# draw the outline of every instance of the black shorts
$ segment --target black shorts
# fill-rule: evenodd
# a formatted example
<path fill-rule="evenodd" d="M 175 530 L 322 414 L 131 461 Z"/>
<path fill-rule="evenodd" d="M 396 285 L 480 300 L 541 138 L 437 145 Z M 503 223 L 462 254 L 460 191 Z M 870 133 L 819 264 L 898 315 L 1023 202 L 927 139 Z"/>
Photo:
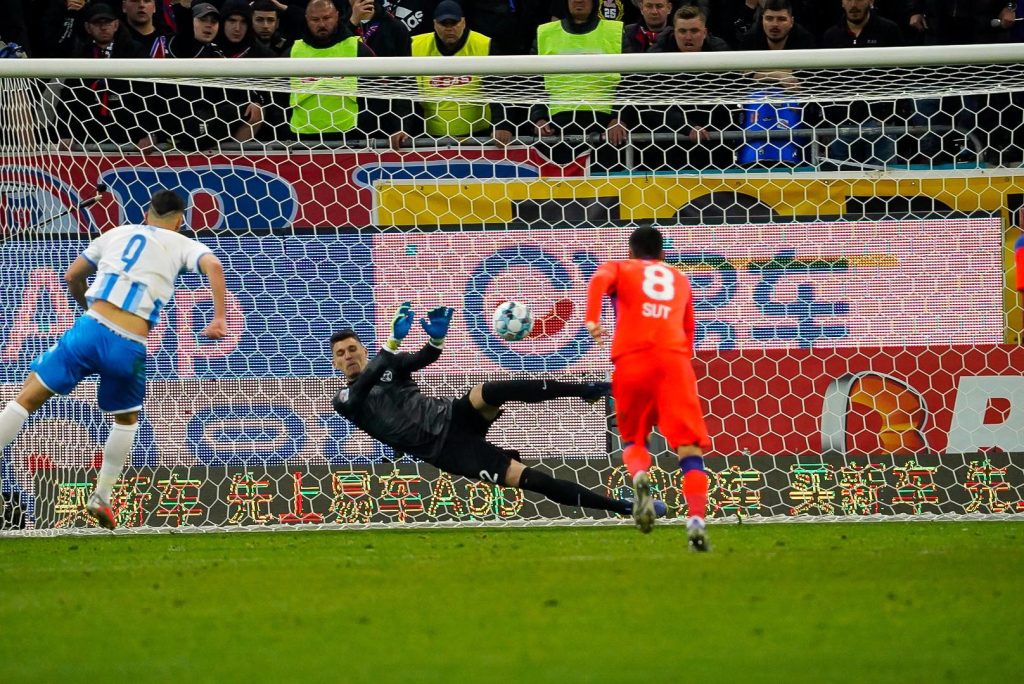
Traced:
<path fill-rule="evenodd" d="M 501 484 L 511 461 L 521 461 L 518 451 L 498 447 L 489 442 L 486 437 L 488 431 L 493 422 L 486 419 L 474 408 L 467 394 L 453 403 L 452 419 L 447 436 L 434 465 L 450 474 Z"/>

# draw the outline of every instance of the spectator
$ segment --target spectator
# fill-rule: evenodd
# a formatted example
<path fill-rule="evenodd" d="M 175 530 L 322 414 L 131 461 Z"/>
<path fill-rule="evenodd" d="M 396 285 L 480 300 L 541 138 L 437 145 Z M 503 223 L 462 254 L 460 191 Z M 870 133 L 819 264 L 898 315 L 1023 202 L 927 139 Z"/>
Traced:
<path fill-rule="evenodd" d="M 409 56 L 411 52 L 411 37 L 404 24 L 388 13 L 380 0 L 352 0 L 351 9 L 348 21 L 362 41 L 377 56 Z"/>
<path fill-rule="evenodd" d="M 129 34 L 144 50 L 151 58 L 162 58 L 166 56 L 168 33 L 165 29 L 156 25 L 154 19 L 156 8 L 156 0 L 122 0 L 122 12 L 125 18 L 125 25 Z"/>
<path fill-rule="evenodd" d="M 220 32 L 217 37 L 217 43 L 221 48 L 227 58 L 258 57 L 273 57 L 274 55 L 257 40 L 252 25 L 252 10 L 247 0 L 227 0 L 221 8 L 221 17 Z"/>
<path fill-rule="evenodd" d="M 876 14 L 872 8 L 872 0 L 841 0 L 844 16 L 840 23 L 826 31 L 822 43 L 824 48 L 852 48 L 897 46 L 902 44 L 902 35 L 897 24 Z M 868 134 L 862 131 L 856 134 L 838 136 L 828 147 L 828 158 L 839 162 L 851 160 L 872 166 L 885 165 L 895 157 L 895 141 L 883 133 Z M 895 109 L 895 102 L 876 102 L 869 104 L 856 101 L 846 104 L 829 105 L 824 107 L 824 119 L 827 124 L 839 127 L 881 128 L 893 117 Z"/>
<path fill-rule="evenodd" d="M 675 142 L 666 143 L 655 140 L 645 146 L 637 145 L 640 150 L 641 164 L 647 169 L 687 169 L 725 168 L 732 165 L 734 155 L 732 151 L 720 141 L 711 143 L 711 134 L 727 130 L 732 124 L 730 112 L 726 106 L 673 105 L 669 107 L 648 107 L 636 109 L 643 130 L 658 134 L 674 134 Z M 685 4 L 673 14 L 671 30 L 664 33 L 649 52 L 716 52 L 729 50 L 728 43 L 708 33 L 705 13 L 697 6 Z"/>
<path fill-rule="evenodd" d="M 383 0 L 382 4 L 385 11 L 403 24 L 411 36 L 432 32 L 432 18 L 439 0 Z"/>
<path fill-rule="evenodd" d="M 879 47 L 899 46 L 903 44 L 902 34 L 897 24 L 878 15 L 873 9 L 873 0 L 841 0 L 844 14 L 843 20 L 837 25 L 827 30 L 822 41 L 822 48 Z"/>
<path fill-rule="evenodd" d="M 814 37 L 794 20 L 792 0 L 765 0 L 758 26 L 744 37 L 742 44 L 743 50 L 783 50 L 812 49 L 815 45 Z M 743 128 L 748 131 L 785 131 L 802 127 L 802 107 L 799 103 L 756 102 L 743 105 Z M 741 165 L 787 165 L 798 164 L 802 158 L 801 146 L 795 142 L 780 142 L 776 140 L 749 140 L 742 145 L 737 154 L 737 162 Z M 766 86 L 764 90 L 753 95 L 753 99 L 772 97 L 774 99 L 797 84 L 797 77 L 789 70 L 756 73 L 755 77 Z"/>
<path fill-rule="evenodd" d="M 456 77 L 442 77 L 420 76 L 417 80 L 419 91 L 428 99 L 417 105 L 421 112 L 426 134 L 436 137 L 460 137 L 491 134 L 493 127 L 493 139 L 502 144 L 512 142 L 514 126 L 505 120 L 504 109 L 500 104 L 479 104 L 479 93 L 484 87 L 484 79 L 478 76 Z M 462 9 L 455 0 L 444 0 L 438 4 L 433 17 L 434 33 L 412 37 L 412 56 L 484 56 L 490 54 L 491 40 L 478 32 L 468 30 Z"/>
<path fill-rule="evenodd" d="M 646 52 L 656 41 L 659 35 L 668 28 L 668 19 L 671 13 L 672 7 L 670 0 L 641 0 L 640 8 L 641 18 L 637 23 L 627 25 L 624 30 L 622 52 L 627 53 L 639 53 Z"/>
<path fill-rule="evenodd" d="M 230 138 L 240 143 L 252 139 L 262 125 L 262 99 L 242 89 L 227 89 L 211 86 L 171 85 L 165 88 L 167 106 L 166 113 L 162 113 L 164 131 L 179 149 L 209 149 Z M 220 13 L 214 5 L 205 2 L 192 5 L 190 0 L 181 0 L 174 6 L 177 31 L 168 41 L 167 54 L 173 58 L 225 58 L 226 54 L 216 40 L 220 26 Z"/>
<path fill-rule="evenodd" d="M 685 4 L 673 16 L 673 30 L 662 34 L 649 52 L 711 52 L 730 51 L 730 46 L 726 41 L 711 34 L 707 29 L 706 14 L 696 6 Z"/>
<path fill-rule="evenodd" d="M 789 50 L 812 49 L 816 47 L 816 41 L 811 33 L 795 21 L 792 3 L 788 0 L 764 0 L 765 4 L 757 25 L 742 38 L 740 50 Z"/>
<path fill-rule="evenodd" d="M 290 54 L 291 44 L 304 33 L 306 25 L 305 14 L 306 3 L 299 4 L 297 0 L 291 4 L 285 4 L 279 0 L 255 0 L 251 5 L 253 12 L 253 27 L 258 39 L 276 56 L 286 57 Z"/>
<path fill-rule="evenodd" d="M 550 19 L 547 0 L 473 0 L 465 5 L 467 23 L 470 28 L 491 38 L 492 53 L 498 55 L 513 55 L 528 54 L 539 26 Z"/>
<path fill-rule="evenodd" d="M 351 93 L 342 95 L 334 94 L 321 95 L 309 92 L 292 92 L 291 97 L 291 131 L 301 140 L 309 142 L 340 142 L 351 145 L 382 130 L 391 130 L 390 138 L 393 147 L 398 147 L 405 136 L 400 123 L 388 123 L 408 112 L 386 112 L 380 107 L 376 113 L 367 105 L 362 105 L 356 95 L 356 77 L 346 77 L 340 80 L 342 85 L 347 85 Z M 375 54 L 353 31 L 355 25 L 339 21 L 339 13 L 332 0 L 310 0 L 306 10 L 307 31 L 305 35 L 292 46 L 291 58 L 338 58 L 371 57 Z M 330 79 L 330 89 L 336 93 L 338 89 L 338 79 Z"/>
<path fill-rule="evenodd" d="M 286 36 L 281 30 L 280 10 L 274 0 L 255 0 L 252 5 L 252 23 L 255 40 L 273 56 L 278 57 L 289 57 L 293 41 Z"/>
<path fill-rule="evenodd" d="M 119 145 L 133 143 L 144 152 L 154 146 L 150 134 L 156 127 L 155 122 L 148 113 L 143 100 L 133 87 L 133 82 L 114 79 L 69 79 L 64 85 L 57 112 L 58 135 L 64 145 L 69 146 L 74 143 L 113 144 Z M 147 55 L 140 46 L 132 40 L 109 5 L 96 2 L 79 11 L 72 9 L 74 3 L 68 2 L 68 20 L 60 24 L 64 28 L 75 23 L 76 17 L 80 15 L 85 38 L 81 38 L 74 30 L 64 30 L 57 44 L 59 56 L 86 59 L 143 58 Z"/>
<path fill-rule="evenodd" d="M 549 105 L 540 103 L 533 106 L 530 115 L 539 136 L 585 136 L 598 131 L 604 133 L 606 143 L 598 151 L 598 162 L 607 167 L 614 165 L 617 154 L 609 146 L 621 146 L 627 140 L 627 130 L 620 122 L 618 110 L 610 104 L 588 104 L 578 105 L 564 104 L 587 98 L 610 100 L 614 94 L 622 77 L 618 74 L 570 75 L 549 74 L 544 76 L 544 85 L 551 99 L 558 104 Z M 548 22 L 538 27 L 535 53 L 542 55 L 573 54 L 621 54 L 623 27 L 621 22 L 602 19 L 598 14 L 596 0 L 568 0 L 568 14 L 564 20 Z M 557 163 L 567 163 L 584 153 L 586 142 L 574 146 L 564 140 L 550 148 L 551 158 Z"/>

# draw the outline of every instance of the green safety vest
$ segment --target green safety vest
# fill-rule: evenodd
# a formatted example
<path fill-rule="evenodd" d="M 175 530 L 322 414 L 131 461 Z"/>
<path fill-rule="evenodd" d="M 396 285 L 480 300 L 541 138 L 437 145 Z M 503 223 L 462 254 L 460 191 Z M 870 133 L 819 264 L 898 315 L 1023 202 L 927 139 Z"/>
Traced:
<path fill-rule="evenodd" d="M 425 119 L 425 129 L 427 134 L 435 136 L 467 136 L 490 128 L 491 119 L 489 105 L 479 102 L 482 79 L 478 76 L 417 76 L 419 90 L 427 97 L 436 100 L 422 102 Z M 453 56 L 487 56 L 490 51 L 490 38 L 471 30 L 465 43 Z M 412 37 L 411 56 L 438 56 L 442 54 L 437 48 L 435 34 L 431 32 Z"/>
<path fill-rule="evenodd" d="M 358 104 L 355 96 L 357 85 L 357 77 L 342 77 L 338 78 L 291 78 L 293 88 L 303 87 L 307 90 L 321 88 L 326 91 L 352 93 L 351 95 L 318 95 L 307 92 L 293 92 L 290 96 L 291 114 L 290 127 L 293 132 L 299 134 L 333 133 L 346 132 L 356 127 L 358 115 Z M 353 36 L 330 47 L 318 49 L 301 40 L 295 42 L 290 53 L 291 58 L 340 57 L 358 57 L 358 38 Z"/>
<path fill-rule="evenodd" d="M 561 21 L 554 21 L 539 26 L 537 34 L 537 46 L 539 55 L 598 54 L 621 54 L 623 23 L 601 19 L 593 31 L 583 34 L 568 33 L 562 28 Z M 545 86 L 552 101 L 559 102 L 548 107 L 550 116 L 565 111 L 594 111 L 608 113 L 612 111 L 611 105 L 578 105 L 564 104 L 592 98 L 611 98 L 622 76 L 617 73 L 596 74 L 550 74 L 544 76 Z"/>

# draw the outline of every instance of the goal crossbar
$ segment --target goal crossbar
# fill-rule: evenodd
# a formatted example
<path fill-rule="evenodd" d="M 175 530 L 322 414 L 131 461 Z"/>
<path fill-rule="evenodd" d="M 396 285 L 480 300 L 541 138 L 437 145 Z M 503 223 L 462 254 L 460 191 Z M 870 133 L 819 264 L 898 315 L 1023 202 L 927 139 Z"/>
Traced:
<path fill-rule="evenodd" d="M 830 49 L 795 51 L 692 53 L 656 53 L 609 55 L 535 55 L 468 57 L 384 57 L 366 60 L 326 58 L 294 59 L 262 58 L 239 60 L 178 60 L 128 59 L 106 60 L 52 59 L 1 60 L 0 78 L 108 78 L 297 77 L 455 75 L 513 75 L 520 74 L 617 72 L 640 73 L 684 73 L 784 69 L 840 69 L 989 64 L 1018 64 L 1024 62 L 1024 44 L 978 45 L 877 48 L 866 50 Z"/>

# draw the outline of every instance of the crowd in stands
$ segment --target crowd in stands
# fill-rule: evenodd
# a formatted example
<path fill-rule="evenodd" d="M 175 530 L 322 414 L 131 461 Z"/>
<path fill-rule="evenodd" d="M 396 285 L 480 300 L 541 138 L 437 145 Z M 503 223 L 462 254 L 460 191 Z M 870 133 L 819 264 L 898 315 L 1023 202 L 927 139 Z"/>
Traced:
<path fill-rule="evenodd" d="M 0 56 L 29 57 L 196 59 L 489 55 L 776 50 L 1024 42 L 1024 0 L 461 0 L 296 0 L 0 0 Z M 265 92 L 210 86 L 149 85 L 139 82 L 92 79 L 64 82 L 51 135 L 66 145 L 97 143 L 190 150 L 211 149 L 221 142 L 272 141 L 354 144 L 377 138 L 397 147 L 415 136 L 488 138 L 497 144 L 539 135 L 553 159 L 568 160 L 599 138 L 598 161 L 611 168 L 622 163 L 622 145 L 640 130 L 650 135 L 638 146 L 641 166 L 657 169 L 723 167 L 733 164 L 799 165 L 807 160 L 806 144 L 765 138 L 737 143 L 728 131 L 797 129 L 827 124 L 837 131 L 847 126 L 874 131 L 873 135 L 832 135 L 827 146 L 827 158 L 879 164 L 938 154 L 936 136 L 917 136 L 910 150 L 883 130 L 895 121 L 906 126 L 948 121 L 952 126 L 971 116 L 974 128 L 1008 131 L 1002 147 L 1018 147 L 1020 122 L 1009 124 L 1000 107 L 1022 113 L 1015 95 L 865 104 L 810 108 L 796 104 L 735 107 L 628 107 L 554 105 L 514 106 L 464 104 L 489 88 L 488 77 L 417 78 L 423 101 L 366 99 L 352 95 Z M 548 75 L 543 84 L 554 101 L 569 101 L 580 79 Z M 587 83 L 592 92 L 615 92 L 619 78 L 609 73 Z"/>

